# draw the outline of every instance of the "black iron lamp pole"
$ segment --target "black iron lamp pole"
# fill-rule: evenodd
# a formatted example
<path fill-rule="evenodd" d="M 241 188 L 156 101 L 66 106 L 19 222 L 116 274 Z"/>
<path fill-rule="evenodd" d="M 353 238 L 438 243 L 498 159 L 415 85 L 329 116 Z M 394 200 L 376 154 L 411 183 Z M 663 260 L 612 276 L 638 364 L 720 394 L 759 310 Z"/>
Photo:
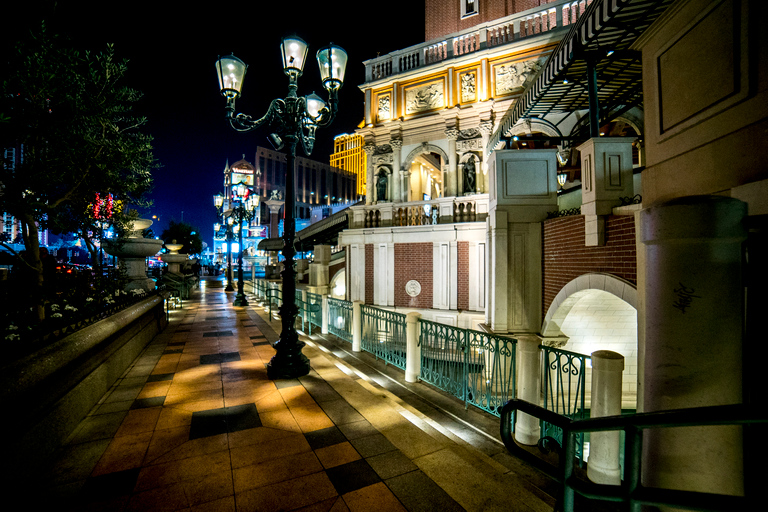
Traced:
<path fill-rule="evenodd" d="M 227 245 L 227 268 L 226 275 L 227 283 L 225 288 L 225 292 L 235 291 L 232 285 L 231 244 L 233 237 L 231 224 L 228 223 L 228 219 L 222 210 L 224 198 L 221 194 L 214 196 L 214 204 L 217 209 L 218 213 L 222 218 L 223 223 L 222 226 L 225 230 L 225 237 Z"/>
<path fill-rule="evenodd" d="M 219 59 L 216 63 L 221 93 L 227 100 L 227 118 L 232 128 L 238 131 L 247 132 L 265 125 L 273 126 L 274 132 L 267 137 L 277 150 L 287 146 L 288 153 L 286 185 L 283 256 L 285 267 L 282 273 L 283 282 L 282 289 L 283 303 L 280 308 L 282 327 L 280 338 L 274 345 L 276 353 L 267 366 L 268 377 L 272 379 L 294 378 L 308 374 L 310 367 L 308 358 L 301 352 L 304 345 L 300 340 L 294 325 L 298 310 L 295 303 L 296 277 L 294 262 L 295 216 L 294 164 L 297 146 L 300 142 L 306 155 L 310 155 L 313 148 L 316 128 L 329 125 L 336 115 L 338 106 L 338 91 L 342 84 L 348 55 L 339 47 L 332 44 L 318 51 L 317 58 L 323 84 L 329 95 L 328 105 L 314 93 L 305 97 L 296 96 L 297 82 L 302 73 L 307 54 L 307 44 L 298 37 L 284 38 L 281 45 L 284 73 L 289 77 L 288 93 L 285 99 L 276 99 L 272 101 L 266 114 L 257 121 L 244 114 L 235 114 L 235 101 L 240 94 L 246 69 L 245 63 L 233 55 Z"/>

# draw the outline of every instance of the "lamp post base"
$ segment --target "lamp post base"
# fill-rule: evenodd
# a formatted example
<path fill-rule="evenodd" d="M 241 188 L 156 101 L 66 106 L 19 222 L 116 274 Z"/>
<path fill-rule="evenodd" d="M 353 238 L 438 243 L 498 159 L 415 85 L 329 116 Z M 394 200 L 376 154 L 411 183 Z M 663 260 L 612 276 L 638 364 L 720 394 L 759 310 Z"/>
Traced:
<path fill-rule="evenodd" d="M 238 293 L 233 303 L 233 306 L 248 306 L 249 304 L 245 295 L 239 292 Z"/>
<path fill-rule="evenodd" d="M 310 363 L 308 358 L 302 353 L 301 349 L 306 344 L 297 340 L 287 346 L 281 346 L 281 344 L 286 345 L 286 341 L 278 340 L 273 347 L 278 351 L 267 365 L 267 375 L 270 380 L 299 378 L 308 374 L 310 370 Z"/>

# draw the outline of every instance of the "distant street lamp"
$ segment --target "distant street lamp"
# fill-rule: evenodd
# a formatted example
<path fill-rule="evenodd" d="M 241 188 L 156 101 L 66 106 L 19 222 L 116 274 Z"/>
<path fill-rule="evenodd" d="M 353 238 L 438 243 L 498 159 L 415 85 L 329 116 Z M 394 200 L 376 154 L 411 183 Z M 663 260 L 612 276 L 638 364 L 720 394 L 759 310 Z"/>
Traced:
<path fill-rule="evenodd" d="M 221 226 L 215 230 L 219 234 L 220 228 L 224 230 L 220 234 L 224 237 L 226 244 L 227 252 L 227 266 L 226 275 L 227 283 L 225 288 L 225 292 L 234 291 L 234 287 L 232 285 L 231 260 L 231 244 L 233 237 L 232 228 L 231 230 L 232 221 L 224 216 L 222 210 L 224 197 L 220 194 L 214 196 L 214 204 L 218 211 L 219 216 L 222 217 L 223 225 L 215 224 Z"/>
<path fill-rule="evenodd" d="M 221 93 L 226 99 L 227 118 L 232 128 L 238 131 L 247 132 L 265 125 L 273 126 L 275 131 L 267 137 L 278 151 L 287 145 L 288 155 L 286 185 L 283 257 L 285 261 L 282 292 L 283 303 L 280 309 L 282 328 L 280 339 L 273 345 L 277 352 L 267 366 L 270 379 L 293 378 L 308 374 L 310 369 L 309 360 L 301 351 L 304 345 L 300 340 L 294 325 L 298 310 L 295 301 L 295 280 L 294 257 L 295 219 L 294 215 L 295 195 L 293 178 L 296 147 L 300 142 L 307 157 L 312 151 L 317 127 L 328 126 L 333 120 L 338 110 L 338 91 L 343 83 L 348 54 L 343 49 L 332 44 L 317 51 L 317 59 L 324 88 L 329 92 L 328 106 L 316 93 L 301 98 L 296 95 L 298 78 L 302 75 L 307 53 L 307 44 L 298 37 L 284 38 L 281 45 L 283 69 L 289 80 L 288 93 L 285 99 L 276 99 L 272 101 L 267 112 L 262 118 L 255 120 L 244 114 L 235 114 L 235 101 L 240 95 L 247 66 L 244 62 L 233 55 L 219 59 L 216 64 Z"/>

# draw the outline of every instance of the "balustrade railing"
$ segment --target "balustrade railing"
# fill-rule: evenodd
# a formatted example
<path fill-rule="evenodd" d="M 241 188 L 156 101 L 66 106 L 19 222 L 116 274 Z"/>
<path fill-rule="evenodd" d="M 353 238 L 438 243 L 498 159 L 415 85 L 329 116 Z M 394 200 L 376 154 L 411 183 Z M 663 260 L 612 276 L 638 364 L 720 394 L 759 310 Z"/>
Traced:
<path fill-rule="evenodd" d="M 440 39 L 433 40 L 366 61 L 366 82 L 374 81 L 479 51 L 487 48 L 499 46 L 568 26 L 576 22 L 577 18 L 582 14 L 591 1 L 556 0 L 547 4 L 464 30 Z"/>
<path fill-rule="evenodd" d="M 471 404 L 498 417 L 504 403 L 515 396 L 515 340 L 468 329 L 459 328 L 429 321 L 421 320 L 419 341 L 421 348 L 421 379 L 463 400 L 466 405 Z"/>
<path fill-rule="evenodd" d="M 406 362 L 406 315 L 380 309 L 371 306 L 361 305 L 362 327 L 361 348 L 386 362 L 404 370 Z"/>
<path fill-rule="evenodd" d="M 469 196 L 440 198 L 431 200 L 399 203 L 381 203 L 373 205 L 361 205 L 351 207 L 352 215 L 351 228 L 363 228 L 417 226 L 473 222 L 484 222 L 489 208 L 489 198 L 487 194 L 477 194 Z"/>
<path fill-rule="evenodd" d="M 308 292 L 306 293 L 309 309 L 309 315 L 308 317 L 310 325 L 310 331 L 313 325 L 318 328 L 322 328 L 322 295 Z"/>

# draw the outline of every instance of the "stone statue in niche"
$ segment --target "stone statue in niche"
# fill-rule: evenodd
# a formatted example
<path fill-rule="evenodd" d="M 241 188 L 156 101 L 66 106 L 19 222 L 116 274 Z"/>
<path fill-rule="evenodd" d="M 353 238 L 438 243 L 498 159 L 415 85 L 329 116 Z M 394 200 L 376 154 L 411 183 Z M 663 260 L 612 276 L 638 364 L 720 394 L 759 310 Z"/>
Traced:
<path fill-rule="evenodd" d="M 387 174 L 385 170 L 381 170 L 378 174 L 378 178 L 376 186 L 377 192 L 377 201 L 386 201 L 387 197 L 387 185 L 388 181 Z"/>
<path fill-rule="evenodd" d="M 470 192 L 476 192 L 476 170 L 474 158 L 470 158 L 464 165 L 463 174 L 463 189 L 465 193 Z"/>

